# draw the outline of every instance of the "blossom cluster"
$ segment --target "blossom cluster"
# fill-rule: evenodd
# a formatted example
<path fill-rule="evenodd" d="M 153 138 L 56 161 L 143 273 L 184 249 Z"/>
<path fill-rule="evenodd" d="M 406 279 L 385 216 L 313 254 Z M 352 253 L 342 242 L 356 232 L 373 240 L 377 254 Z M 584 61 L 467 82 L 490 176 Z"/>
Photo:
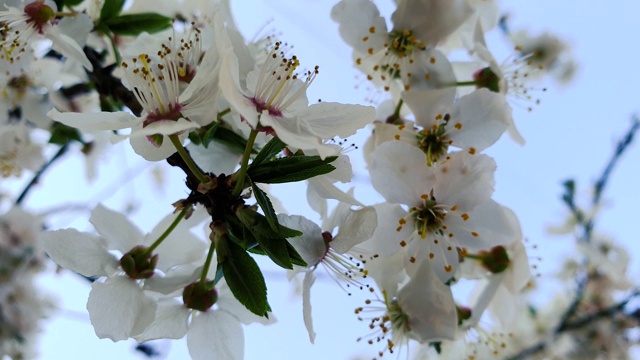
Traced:
<path fill-rule="evenodd" d="M 130 1 L 26 0 L 8 4 L 0 11 L 2 72 L 0 169 L 4 178 L 46 166 L 39 134 L 46 133 L 62 152 L 78 143 L 89 161 L 113 142 L 128 141 L 134 152 L 149 162 L 164 162 L 184 172 L 187 197 L 173 200 L 173 210 L 147 234 L 121 213 L 98 204 L 91 212 L 92 233 L 69 228 L 46 231 L 39 235 L 46 254 L 59 265 L 93 281 L 86 308 L 97 336 L 115 341 L 186 338 L 193 359 L 243 359 L 244 347 L 243 324 L 271 324 L 276 318 L 267 299 L 267 283 L 254 256 L 264 256 L 292 274 L 303 273 L 302 318 L 312 343 L 315 339 L 311 294 L 317 271 L 325 271 L 347 292 L 368 298 L 354 312 L 364 324 L 360 341 L 369 343 L 378 357 L 416 341 L 431 355 L 455 358 L 463 351 L 479 351 L 464 339 L 490 312 L 495 323 L 507 326 L 522 311 L 516 298 L 530 285 L 531 273 L 517 214 L 493 199 L 496 160 L 483 153 L 506 133 L 516 142 L 525 143 L 513 120 L 512 105 L 528 107 L 538 102 L 527 80 L 550 73 L 566 80 L 573 66 L 560 41 L 550 36 L 534 40 L 517 33 L 513 58 L 500 64 L 485 41 L 485 33 L 497 27 L 501 17 L 497 1 L 451 0 L 397 0 L 395 11 L 386 19 L 371 0 L 340 0 L 330 13 L 344 41 L 353 48 L 353 64 L 388 99 L 372 106 L 322 101 L 310 105 L 306 91 L 322 73 L 319 65 L 305 66 L 286 43 L 271 36 L 247 42 L 233 20 L 228 1 Z M 385 201 L 375 204 L 341 185 L 352 181 L 352 160 L 340 141 L 359 132 L 369 134 L 363 149 L 372 187 Z M 320 221 L 283 210 L 269 184 L 306 183 L 307 199 Z M 475 296 L 464 303 L 455 295 L 463 279 L 476 284 Z M 451 60 L 448 53 L 464 54 L 465 60 Z M 514 340 L 508 343 L 514 350 L 526 346 Z"/>

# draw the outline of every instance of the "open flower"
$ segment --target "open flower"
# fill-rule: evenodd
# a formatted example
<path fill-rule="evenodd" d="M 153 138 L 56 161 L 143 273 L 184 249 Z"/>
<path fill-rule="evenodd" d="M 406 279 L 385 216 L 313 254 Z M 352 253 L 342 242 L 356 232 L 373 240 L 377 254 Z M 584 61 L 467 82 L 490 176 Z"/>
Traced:
<path fill-rule="evenodd" d="M 336 147 L 323 142 L 336 136 L 344 138 L 352 135 L 374 119 L 375 112 L 372 107 L 323 102 L 309 106 L 305 91 L 318 73 L 318 67 L 305 73 L 305 80 L 301 80 L 296 72 L 300 64 L 296 56 L 287 59 L 277 42 L 262 64 L 248 74 L 246 81 L 247 85 L 245 90 L 240 84 L 238 58 L 233 52 L 227 52 L 224 59 L 220 79 L 223 94 L 230 105 L 252 128 L 272 133 L 293 148 L 304 150 L 316 150 L 322 158 L 337 154 Z"/>
<path fill-rule="evenodd" d="M 217 104 L 219 95 L 217 78 L 219 70 L 219 54 L 215 48 L 208 51 L 199 65 L 199 69 L 194 69 L 194 64 L 185 60 L 185 50 L 180 48 L 180 42 L 170 41 L 156 49 L 151 42 L 144 43 L 136 42 L 135 55 L 123 61 L 124 83 L 133 93 L 144 110 L 143 115 L 138 117 L 126 111 L 91 113 L 61 113 L 54 109 L 49 112 L 48 116 L 66 125 L 78 128 L 84 131 L 113 130 L 132 128 L 130 140 L 135 151 L 146 159 L 152 161 L 162 160 L 176 152 L 173 144 L 165 139 L 166 135 L 181 134 L 182 138 L 187 138 L 185 131 L 205 126 L 216 120 Z M 181 92 L 181 82 L 191 79 L 187 87 Z M 171 46 L 179 47 L 171 50 Z"/>
<path fill-rule="evenodd" d="M 374 331 L 369 335 L 358 339 L 372 345 L 378 345 L 382 343 L 384 347 L 378 354 L 381 358 L 385 351 L 394 352 L 398 346 L 406 346 L 410 340 L 415 340 L 422 344 L 434 341 L 451 340 L 456 338 L 458 321 L 455 303 L 450 288 L 441 281 L 428 263 L 422 262 L 405 285 L 391 284 L 381 288 L 383 299 L 366 300 L 366 305 L 355 310 L 359 320 L 368 322 L 368 327 Z"/>
<path fill-rule="evenodd" d="M 65 229 L 44 233 L 43 246 L 50 257 L 61 266 L 87 277 L 95 277 L 100 278 L 93 282 L 87 305 L 91 321 L 99 338 L 109 338 L 115 341 L 124 340 L 141 333 L 149 326 L 154 319 L 157 305 L 155 300 L 143 289 L 145 282 L 165 273 L 175 266 L 200 260 L 205 250 L 202 242 L 184 228 L 189 222 L 183 222 L 165 240 L 152 256 L 147 257 L 149 268 L 139 269 L 141 262 L 136 259 L 133 267 L 127 265 L 126 255 L 119 259 L 114 253 L 131 254 L 135 251 L 145 250 L 140 246 L 147 246 L 158 238 L 158 233 L 167 229 L 167 222 L 175 220 L 176 215 L 172 215 L 146 236 L 123 215 L 99 205 L 92 213 L 90 220 L 100 235 L 98 236 L 73 229 Z"/>
<path fill-rule="evenodd" d="M 278 219 L 282 225 L 301 231 L 303 235 L 288 240 L 309 266 L 305 271 L 305 276 L 303 280 L 303 316 L 310 340 L 313 344 L 316 334 L 313 329 L 313 322 L 311 314 L 310 289 L 316 278 L 313 272 L 321 265 L 327 272 L 342 288 L 349 287 L 363 288 L 361 281 L 366 275 L 362 260 L 356 256 L 349 253 L 355 246 L 371 237 L 377 225 L 377 221 L 375 209 L 369 206 L 358 210 L 352 210 L 348 204 L 340 203 L 326 221 L 325 228 L 331 230 L 339 228 L 335 236 L 329 231 L 323 231 L 318 225 L 302 216 L 296 215 L 292 216 L 279 214 Z"/>
<path fill-rule="evenodd" d="M 23 54 L 28 51 L 31 41 L 45 38 L 52 41 L 52 48 L 66 56 L 78 61 L 90 72 L 93 68 L 79 44 L 69 36 L 62 33 L 56 25 L 55 12 L 56 5 L 53 1 L 37 0 L 25 4 L 24 8 L 6 7 L 6 11 L 0 11 L 1 34 L 0 39 L 0 46 L 3 50 L 0 54 L 0 59 L 5 60 L 10 64 L 19 63 Z"/>
<path fill-rule="evenodd" d="M 401 141 L 390 141 L 380 145 L 372 152 L 370 171 L 373 187 L 390 203 L 401 204 L 407 208 L 395 207 L 387 209 L 387 217 L 379 224 L 372 241 L 380 243 L 381 250 L 389 248 L 389 243 L 395 243 L 398 249 L 406 247 L 410 257 L 409 262 L 432 261 L 443 281 L 449 280 L 456 272 L 459 261 L 459 252 L 487 249 L 497 245 L 505 245 L 519 239 L 521 235 L 519 224 L 512 213 L 491 199 L 494 181 L 495 161 L 486 155 L 471 155 L 461 152 L 451 153 L 446 161 L 435 167 L 429 167 L 424 152 Z M 380 236 L 395 231 L 396 236 Z"/>
<path fill-rule="evenodd" d="M 408 90 L 416 80 L 423 81 L 426 75 L 434 87 L 440 77 L 448 62 L 444 56 L 433 48 L 439 43 L 443 41 L 463 23 L 474 12 L 465 0 L 424 0 L 398 1 L 398 6 L 392 17 L 394 28 L 389 32 L 384 18 L 380 16 L 379 10 L 373 2 L 368 0 L 343 0 L 332 8 L 332 18 L 339 23 L 341 36 L 354 50 L 353 56 L 358 67 L 366 74 L 368 79 L 381 86 L 387 91 L 392 90 L 394 83 L 400 78 L 402 85 L 401 90 Z"/>

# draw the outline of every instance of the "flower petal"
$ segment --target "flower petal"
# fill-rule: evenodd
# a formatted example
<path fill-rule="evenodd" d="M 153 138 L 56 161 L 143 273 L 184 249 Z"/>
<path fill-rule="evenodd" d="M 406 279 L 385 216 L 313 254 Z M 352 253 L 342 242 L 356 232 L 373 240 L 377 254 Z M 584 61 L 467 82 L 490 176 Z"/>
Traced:
<path fill-rule="evenodd" d="M 69 126 L 85 131 L 98 131 L 115 130 L 129 128 L 142 123 L 144 119 L 136 117 L 130 113 L 124 112 L 109 112 L 87 113 L 82 113 L 66 112 L 62 113 L 55 109 L 53 109 L 46 114 L 54 120 Z"/>
<path fill-rule="evenodd" d="M 316 334 L 313 328 L 312 310 L 311 306 L 310 297 L 310 290 L 316 279 L 316 278 L 312 270 L 308 270 L 305 274 L 303 281 L 303 289 L 302 293 L 303 305 L 303 318 L 305 325 L 309 335 L 310 342 L 313 344 L 315 340 Z"/>
<path fill-rule="evenodd" d="M 178 301 L 174 299 L 168 299 L 159 303 L 156 312 L 154 321 L 149 325 L 143 333 L 134 337 L 136 341 L 143 342 L 158 339 L 179 339 L 185 336 L 188 330 L 188 320 L 191 311 Z"/>
<path fill-rule="evenodd" d="M 102 237 L 106 240 L 108 250 L 117 250 L 123 253 L 130 251 L 135 246 L 143 244 L 144 236 L 141 230 L 131 223 L 125 215 L 107 208 L 100 204 L 91 212 L 90 221 Z"/>
<path fill-rule="evenodd" d="M 141 333 L 150 325 L 155 316 L 157 304 L 145 294 L 135 281 L 125 277 L 118 276 L 108 279 L 107 283 L 93 282 L 87 305 L 92 325 L 98 338 L 108 338 L 114 341 L 124 340 Z"/>
<path fill-rule="evenodd" d="M 231 314 L 223 310 L 198 312 L 191 323 L 187 336 L 187 343 L 190 355 L 193 360 L 242 360 L 244 357 L 244 333 L 240 322 Z"/>
<path fill-rule="evenodd" d="M 107 276 L 107 269 L 115 269 L 118 265 L 117 259 L 106 250 L 104 241 L 98 237 L 92 234 L 80 232 L 74 229 L 56 230 L 42 233 L 42 245 L 49 256 L 59 265 L 87 277 L 92 276 Z"/>

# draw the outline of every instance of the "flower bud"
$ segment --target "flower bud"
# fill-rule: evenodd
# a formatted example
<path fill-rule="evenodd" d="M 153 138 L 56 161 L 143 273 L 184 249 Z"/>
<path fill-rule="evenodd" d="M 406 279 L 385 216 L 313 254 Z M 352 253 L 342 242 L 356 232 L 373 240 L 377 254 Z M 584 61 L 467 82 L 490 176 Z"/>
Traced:
<path fill-rule="evenodd" d="M 217 301 L 218 295 L 216 290 L 211 282 L 202 283 L 196 282 L 185 287 L 183 293 L 183 301 L 186 307 L 192 309 L 204 312 L 213 306 Z"/>
<path fill-rule="evenodd" d="M 128 276 L 133 279 L 146 279 L 152 277 L 158 261 L 158 254 L 152 256 L 148 251 L 148 248 L 143 246 L 137 246 L 120 258 L 119 264 Z"/>

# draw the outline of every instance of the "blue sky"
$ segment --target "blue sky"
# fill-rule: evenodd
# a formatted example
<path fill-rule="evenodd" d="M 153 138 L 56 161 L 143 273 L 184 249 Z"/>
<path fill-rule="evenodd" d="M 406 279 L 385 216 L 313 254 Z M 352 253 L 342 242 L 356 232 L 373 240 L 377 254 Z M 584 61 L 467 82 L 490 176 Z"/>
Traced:
<path fill-rule="evenodd" d="M 539 247 L 536 254 L 542 256 L 541 272 L 546 276 L 556 269 L 560 259 L 573 251 L 569 238 L 548 237 L 545 230 L 548 225 L 562 223 L 566 212 L 559 200 L 562 180 L 575 177 L 583 198 L 587 198 L 587 188 L 600 172 L 612 152 L 613 145 L 628 127 L 630 115 L 638 110 L 638 86 L 640 82 L 639 51 L 636 36 L 640 22 L 637 17 L 638 5 L 631 1 L 613 2 L 590 0 L 502 1 L 502 7 L 511 17 L 511 26 L 517 29 L 524 28 L 535 34 L 545 31 L 554 33 L 571 43 L 579 68 L 574 81 L 567 86 L 557 86 L 552 82 L 544 85 L 550 90 L 540 95 L 541 103 L 531 113 L 515 109 L 516 124 L 528 142 L 523 148 L 505 137 L 488 151 L 498 162 L 495 199 L 515 211 L 520 218 L 525 236 Z M 271 272 L 268 278 L 269 298 L 280 322 L 273 327 L 251 326 L 245 330 L 246 359 L 347 359 L 358 354 L 366 355 L 376 352 L 367 345 L 354 342 L 357 337 L 367 334 L 368 328 L 354 319 L 353 308 L 362 304 L 356 297 L 349 298 L 328 279 L 320 280 L 311 291 L 318 337 L 315 346 L 310 345 L 302 321 L 301 299 L 295 296 L 283 273 Z M 282 40 L 292 45 L 304 68 L 320 65 L 320 74 L 310 88 L 309 99 L 361 103 L 368 92 L 354 90 L 357 72 L 351 67 L 349 49 L 338 36 L 336 24 L 332 23 L 329 13 L 334 1 L 318 0 L 289 1 L 285 0 L 231 1 L 240 26 L 250 39 L 269 20 L 266 29 L 276 29 Z M 41 349 L 42 359 L 77 358 L 108 359 L 131 358 L 132 343 L 113 344 L 108 340 L 96 340 L 86 315 L 81 315 L 89 288 L 74 278 L 63 280 L 48 278 L 46 287 L 64 289 L 62 308 L 68 310 L 57 315 L 44 333 Z M 605 195 L 604 208 L 597 227 L 627 246 L 634 259 L 640 259 L 640 247 L 636 245 L 637 230 L 635 226 L 640 193 L 637 189 L 640 179 L 640 147 L 636 144 L 628 152 L 617 169 Z M 116 192 L 110 197 L 94 198 L 118 209 L 128 199 L 142 200 L 149 170 L 140 159 L 127 157 L 125 149 L 115 151 L 116 159 L 126 159 L 124 167 L 144 172 L 134 187 Z M 152 213 L 159 203 L 147 202 L 141 206 L 137 219 L 147 231 L 165 214 Z M 509 46 L 500 33 L 489 34 L 490 46 L 499 60 L 509 55 Z M 165 200 L 183 196 L 181 174 L 170 170 L 165 174 L 175 190 L 164 190 Z M 63 182 L 68 171 L 78 171 L 79 162 L 68 161 L 50 173 Z M 171 348 L 169 359 L 184 359 L 186 348 L 183 341 L 160 344 Z M 282 197 L 282 201 L 292 211 L 307 209 L 306 204 Z M 630 269 L 631 278 L 637 278 L 640 263 L 634 260 Z M 108 187 L 113 178 L 93 187 L 98 190 Z M 72 223 L 82 227 L 86 220 L 82 217 Z M 123 165 L 111 159 L 109 166 Z M 39 191 L 47 191 L 46 183 Z M 374 199 L 360 199 L 370 203 Z M 64 184 L 55 189 L 65 189 Z"/>

